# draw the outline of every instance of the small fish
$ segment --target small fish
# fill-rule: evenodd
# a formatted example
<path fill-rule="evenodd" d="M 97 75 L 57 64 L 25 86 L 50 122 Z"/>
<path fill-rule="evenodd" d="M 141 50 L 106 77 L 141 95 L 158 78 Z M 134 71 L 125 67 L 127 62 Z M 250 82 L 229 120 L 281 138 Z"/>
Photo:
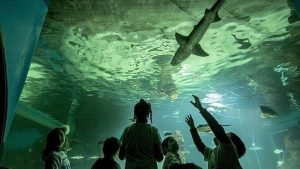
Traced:
<path fill-rule="evenodd" d="M 174 66 L 178 65 L 187 59 L 192 53 L 198 56 L 208 56 L 208 53 L 203 50 L 199 43 L 199 42 L 203 37 L 209 27 L 211 23 L 217 22 L 221 20 L 219 16 L 218 17 L 218 12 L 222 6 L 224 4 L 225 0 L 217 0 L 213 6 L 209 9 L 206 9 L 204 15 L 197 25 L 195 25 L 192 31 L 188 36 L 184 36 L 178 33 L 175 33 L 175 37 L 180 47 L 177 49 L 171 62 L 171 65 Z"/>
<path fill-rule="evenodd" d="M 200 102 L 204 103 L 209 104 L 218 102 L 220 99 L 210 98 L 206 97 L 200 100 L 202 101 Z"/>
<path fill-rule="evenodd" d="M 251 43 L 249 39 L 250 38 L 245 38 L 241 39 L 236 37 L 236 35 L 232 34 L 233 38 L 234 36 L 235 42 L 233 43 L 237 43 L 241 45 L 237 48 L 242 49 L 246 49 L 250 47 L 251 47 L 252 44 Z"/>
<path fill-rule="evenodd" d="M 261 115 L 262 118 L 274 118 L 278 117 L 279 114 L 272 109 L 266 106 L 260 105 Z"/>
<path fill-rule="evenodd" d="M 208 106 L 207 111 L 211 113 L 216 111 L 216 109 L 212 107 L 209 107 Z"/>
<path fill-rule="evenodd" d="M 216 99 L 221 99 L 222 97 L 223 96 L 217 93 L 209 93 L 205 95 L 209 98 Z"/>
<path fill-rule="evenodd" d="M 258 146 L 254 145 L 254 146 L 249 147 L 249 150 L 254 151 L 260 150 L 264 148 Z"/>
<path fill-rule="evenodd" d="M 172 115 L 179 115 L 181 113 L 178 111 L 174 111 L 176 112 L 172 113 Z"/>
<path fill-rule="evenodd" d="M 273 151 L 275 154 L 279 154 L 285 152 L 281 149 L 276 149 Z"/>
<path fill-rule="evenodd" d="M 253 142 L 251 147 L 249 147 L 249 150 L 254 151 L 260 150 L 264 148 L 257 146 L 256 146 L 254 142 Z"/>
<path fill-rule="evenodd" d="M 73 156 L 69 158 L 74 159 L 76 159 L 77 160 L 85 158 L 82 156 Z"/>
<path fill-rule="evenodd" d="M 166 118 L 170 116 L 171 115 L 163 115 L 163 118 Z"/>
<path fill-rule="evenodd" d="M 212 131 L 209 125 L 207 124 L 201 124 L 196 127 L 198 132 L 201 132 L 212 133 Z M 220 125 L 223 126 L 232 126 L 230 125 Z"/>
<path fill-rule="evenodd" d="M 277 161 L 277 167 L 279 167 L 283 165 L 284 163 L 284 161 L 280 160 L 281 161 Z"/>
<path fill-rule="evenodd" d="M 227 106 L 221 103 L 216 102 L 214 103 L 210 103 L 209 105 L 213 107 L 223 109 L 221 108 L 226 108 Z"/>
<path fill-rule="evenodd" d="M 87 159 L 98 159 L 100 157 L 98 156 L 92 156 Z"/>
<path fill-rule="evenodd" d="M 165 136 L 169 136 L 173 135 L 173 132 L 169 131 L 163 131 L 164 135 Z"/>

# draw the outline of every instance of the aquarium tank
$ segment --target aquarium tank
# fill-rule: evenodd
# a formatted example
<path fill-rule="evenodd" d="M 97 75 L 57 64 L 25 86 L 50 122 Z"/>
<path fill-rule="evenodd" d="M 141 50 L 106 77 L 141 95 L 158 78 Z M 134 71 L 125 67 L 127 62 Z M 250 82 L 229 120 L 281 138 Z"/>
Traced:
<path fill-rule="evenodd" d="M 198 96 L 202 104 L 223 127 L 226 132 L 233 132 L 240 136 L 246 146 L 246 153 L 240 160 L 241 166 L 245 169 L 300 169 L 300 0 L 227 0 L 213 7 L 217 0 L 42 0 L 0 0 L 0 27 L 6 59 L 6 71 L 2 76 L 7 76 L 8 112 L 3 114 L 6 119 L 3 129 L 3 152 L 0 166 L 12 169 L 36 169 L 45 167 L 42 158 L 48 133 L 54 128 L 67 125 L 71 128 L 68 135 L 69 147 L 67 153 L 72 169 L 90 168 L 98 158 L 103 156 L 102 150 L 103 142 L 106 138 L 113 137 L 120 138 L 125 127 L 134 122 L 134 105 L 142 99 L 152 104 L 152 124 L 158 128 L 162 140 L 168 136 L 174 136 L 180 145 L 180 154 L 183 161 L 196 164 L 206 169 L 208 165 L 203 156 L 197 149 L 191 136 L 190 129 L 184 118 L 191 113 L 203 142 L 210 148 L 216 146 L 213 142 L 214 134 L 208 130 L 200 127 L 208 124 L 190 101 L 194 101 L 193 95 Z M 117 157 L 116 161 L 125 169 L 125 162 Z M 21 55 L 23 61 L 14 61 Z M 161 169 L 163 162 L 159 162 L 157 167 Z"/>

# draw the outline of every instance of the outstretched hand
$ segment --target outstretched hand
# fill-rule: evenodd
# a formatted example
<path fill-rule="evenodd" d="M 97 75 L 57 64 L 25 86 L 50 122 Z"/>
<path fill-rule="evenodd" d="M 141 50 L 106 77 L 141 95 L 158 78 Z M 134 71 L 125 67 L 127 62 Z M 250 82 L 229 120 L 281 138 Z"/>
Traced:
<path fill-rule="evenodd" d="M 189 128 L 195 128 L 194 121 L 191 115 L 189 115 L 191 114 L 187 115 L 185 119 L 186 123 L 191 127 Z"/>
<path fill-rule="evenodd" d="M 199 97 L 198 97 L 194 95 L 191 95 L 194 97 L 195 101 L 195 103 L 191 101 L 190 100 L 191 104 L 195 105 L 193 106 L 195 107 L 200 111 L 201 111 L 205 108 L 203 108 L 201 103 Z"/>

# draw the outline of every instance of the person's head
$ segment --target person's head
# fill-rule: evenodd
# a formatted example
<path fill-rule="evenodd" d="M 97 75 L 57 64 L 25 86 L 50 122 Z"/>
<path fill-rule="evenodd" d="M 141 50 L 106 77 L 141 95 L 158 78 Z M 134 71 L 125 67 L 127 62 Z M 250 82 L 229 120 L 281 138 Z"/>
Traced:
<path fill-rule="evenodd" d="M 116 138 L 115 137 L 111 137 L 107 139 L 104 142 L 102 150 L 104 155 L 104 157 L 106 157 L 110 158 L 115 156 L 118 152 L 121 146 L 121 142 Z"/>
<path fill-rule="evenodd" d="M 246 150 L 245 146 L 243 142 L 240 137 L 235 134 L 236 133 L 230 132 L 228 133 L 227 134 L 227 135 L 230 139 L 231 141 L 235 146 L 237 150 L 238 154 L 238 158 L 242 157 L 245 154 Z M 219 140 L 216 139 L 216 136 L 214 139 L 214 143 L 217 145 L 219 145 Z"/>
<path fill-rule="evenodd" d="M 69 144 L 67 139 L 66 136 L 69 132 L 69 127 L 68 125 L 64 125 L 64 126 L 51 130 L 47 136 L 46 143 L 46 147 L 42 156 L 42 157 L 45 161 L 47 159 L 50 152 L 53 151 L 67 151 L 69 147 Z"/>
<path fill-rule="evenodd" d="M 179 145 L 174 137 L 170 136 L 168 137 L 166 137 L 162 142 L 162 147 L 164 155 L 165 155 L 169 152 L 174 152 L 174 153 L 178 152 L 179 148 Z"/>
<path fill-rule="evenodd" d="M 145 100 L 141 99 L 135 106 L 134 108 L 134 112 L 135 118 L 136 118 L 138 122 L 139 121 L 147 122 L 147 118 L 148 118 L 151 112 L 151 106 L 149 102 L 148 104 Z"/>
<path fill-rule="evenodd" d="M 59 128 L 56 128 L 50 131 L 50 132 L 47 137 L 47 147 L 52 150 L 56 150 L 60 151 L 61 150 L 66 151 L 68 148 L 68 142 L 66 137 L 66 133 L 67 135 L 69 131 L 69 126 L 65 125 Z"/>

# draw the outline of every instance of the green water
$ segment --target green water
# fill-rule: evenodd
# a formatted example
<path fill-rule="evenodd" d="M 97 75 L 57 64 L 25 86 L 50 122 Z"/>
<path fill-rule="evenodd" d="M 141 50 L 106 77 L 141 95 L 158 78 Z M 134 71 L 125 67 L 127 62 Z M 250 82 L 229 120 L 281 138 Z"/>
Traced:
<path fill-rule="evenodd" d="M 220 11 L 221 22 L 212 24 L 200 42 L 202 46 L 209 55 L 208 57 L 191 56 L 179 66 L 173 67 L 170 63 L 178 45 L 174 38 L 175 31 L 187 36 L 203 15 L 204 9 L 210 6 L 212 2 L 192 1 L 181 1 L 181 9 L 169 1 L 107 1 L 103 2 L 97 1 L 81 2 L 53 1 L 50 6 L 20 100 L 28 108 L 26 116 L 23 107 L 18 108 L 9 134 L 4 157 L 4 164 L 14 169 L 43 168 L 43 163 L 40 156 L 45 144 L 45 138 L 52 125 L 67 124 L 72 128 L 69 137 L 71 149 L 68 153 L 73 169 L 90 168 L 94 161 L 91 157 L 99 155 L 97 151 L 97 142 L 111 136 L 120 137 L 123 130 L 130 123 L 129 118 L 133 118 L 133 107 L 142 97 L 153 105 L 153 124 L 158 127 L 163 138 L 163 131 L 182 131 L 187 161 L 196 163 L 206 168 L 203 157 L 194 147 L 187 125 L 184 121 L 186 114 L 193 114 L 196 124 L 205 123 L 190 103 L 193 93 L 202 99 L 207 98 L 207 94 L 216 93 L 221 95 L 217 102 L 225 107 L 219 108 L 203 103 L 204 107 L 213 108 L 212 113 L 220 123 L 232 125 L 224 129 L 228 131 L 235 131 L 244 141 L 248 151 L 240 160 L 244 169 L 273 169 L 279 166 L 285 169 L 299 168 L 300 148 L 300 135 L 291 128 L 299 129 L 300 109 L 299 73 L 300 21 L 290 24 L 287 19 L 291 11 L 284 0 L 272 1 L 230 1 Z M 266 105 L 278 112 L 279 117 L 271 119 L 261 119 L 259 105 Z M 252 45 L 246 49 L 240 49 L 232 34 L 240 38 L 248 38 Z M 204 142 L 211 147 L 213 135 L 203 133 L 202 137 Z M 253 143 L 262 149 L 252 151 Z M 82 156 L 82 159 L 71 159 L 75 156 Z M 275 149 L 284 151 L 276 154 Z M 125 161 L 118 161 L 124 166 Z"/>

